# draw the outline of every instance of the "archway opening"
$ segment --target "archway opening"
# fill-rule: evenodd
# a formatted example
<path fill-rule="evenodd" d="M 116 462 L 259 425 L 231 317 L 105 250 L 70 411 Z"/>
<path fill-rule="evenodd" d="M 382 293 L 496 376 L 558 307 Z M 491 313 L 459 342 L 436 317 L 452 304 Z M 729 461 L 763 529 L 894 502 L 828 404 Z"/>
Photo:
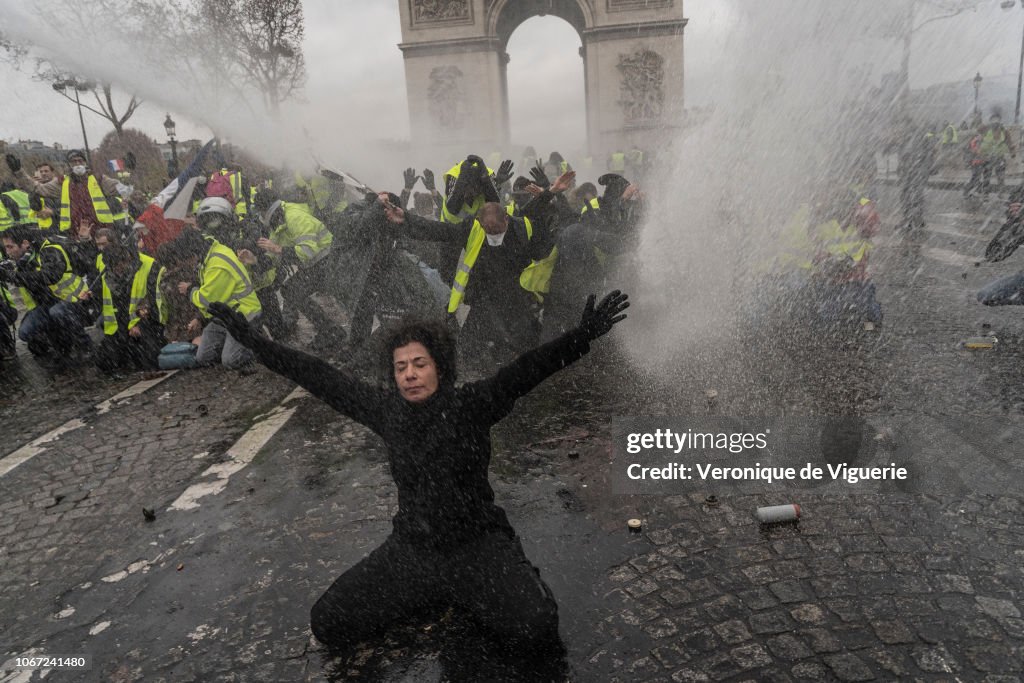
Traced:
<path fill-rule="evenodd" d="M 545 158 L 554 150 L 570 161 L 580 158 L 586 148 L 587 130 L 584 66 L 580 53 L 582 42 L 577 29 L 566 20 L 549 15 L 531 17 L 516 26 L 509 37 L 506 50 L 510 57 L 507 72 L 511 141 L 516 155 L 527 145 L 532 146 Z M 517 173 L 527 174 L 528 169 L 517 168 Z"/>

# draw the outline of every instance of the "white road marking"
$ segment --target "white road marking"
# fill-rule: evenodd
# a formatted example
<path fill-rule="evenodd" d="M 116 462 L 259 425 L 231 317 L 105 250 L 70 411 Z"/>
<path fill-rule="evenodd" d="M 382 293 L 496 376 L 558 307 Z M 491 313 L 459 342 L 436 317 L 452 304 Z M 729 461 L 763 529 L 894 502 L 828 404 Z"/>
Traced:
<path fill-rule="evenodd" d="M 0 460 L 0 476 L 4 476 L 13 469 L 46 450 L 48 444 L 58 439 L 64 434 L 85 426 L 85 422 L 80 419 L 75 418 L 39 437 L 28 444 L 12 452 Z"/>
<path fill-rule="evenodd" d="M 212 465 L 201 474 L 201 478 L 214 477 L 213 481 L 202 481 L 189 487 L 168 507 L 168 511 L 194 509 L 199 507 L 198 499 L 221 493 L 226 487 L 230 477 L 246 467 L 273 436 L 284 426 L 295 411 L 296 407 L 285 408 L 286 404 L 295 400 L 310 395 L 304 390 L 298 387 L 260 421 L 255 423 L 227 452 L 228 460 Z"/>
<path fill-rule="evenodd" d="M 58 439 L 65 434 L 85 426 L 86 422 L 79 418 L 74 418 L 3 457 L 0 461 L 0 478 L 20 465 L 46 450 L 48 444 Z M 174 370 L 155 379 L 141 381 L 112 397 L 96 405 L 97 414 L 105 414 L 120 401 L 140 394 L 178 372 Z"/>
<path fill-rule="evenodd" d="M 118 402 L 138 395 L 153 387 L 179 372 L 178 370 L 171 370 L 159 377 L 153 379 L 141 381 L 96 406 L 97 414 L 105 414 Z"/>

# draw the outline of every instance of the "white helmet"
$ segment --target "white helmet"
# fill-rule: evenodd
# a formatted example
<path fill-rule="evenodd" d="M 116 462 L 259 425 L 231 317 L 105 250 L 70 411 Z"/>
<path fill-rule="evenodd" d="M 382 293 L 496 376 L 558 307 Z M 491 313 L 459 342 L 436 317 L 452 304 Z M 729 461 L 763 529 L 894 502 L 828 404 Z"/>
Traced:
<path fill-rule="evenodd" d="M 231 218 L 234 214 L 234 208 L 228 200 L 222 197 L 214 197 L 208 197 L 201 200 L 195 213 L 197 217 L 210 214 L 218 214 Z"/>

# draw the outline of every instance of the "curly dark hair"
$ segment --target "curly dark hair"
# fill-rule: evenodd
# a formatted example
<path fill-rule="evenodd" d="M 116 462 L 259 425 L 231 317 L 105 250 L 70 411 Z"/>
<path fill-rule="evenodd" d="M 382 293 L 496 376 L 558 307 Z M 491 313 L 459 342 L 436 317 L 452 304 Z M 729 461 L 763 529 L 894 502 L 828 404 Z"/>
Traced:
<path fill-rule="evenodd" d="M 442 320 L 417 318 L 404 318 L 391 329 L 385 338 L 380 359 L 381 378 L 389 378 L 390 385 L 394 386 L 393 354 L 395 349 L 414 342 L 422 344 L 427 350 L 434 361 L 437 368 L 439 384 L 443 386 L 453 386 L 457 378 L 457 344 L 446 324 Z"/>

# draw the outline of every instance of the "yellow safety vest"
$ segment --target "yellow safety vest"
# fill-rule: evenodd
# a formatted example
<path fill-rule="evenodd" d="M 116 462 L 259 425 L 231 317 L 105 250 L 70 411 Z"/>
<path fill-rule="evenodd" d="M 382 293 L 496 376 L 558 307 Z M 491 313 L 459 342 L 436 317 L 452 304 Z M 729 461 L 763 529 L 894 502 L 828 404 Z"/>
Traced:
<path fill-rule="evenodd" d="M 590 200 L 585 204 L 581 210 L 581 215 L 586 213 L 592 210 L 600 210 L 600 206 L 599 199 L 596 197 Z"/>
<path fill-rule="evenodd" d="M 115 202 L 115 211 L 112 210 L 96 178 L 91 173 L 87 180 L 87 186 L 97 218 L 101 224 L 110 225 L 117 221 L 125 220 L 126 216 L 119 202 Z M 69 188 L 70 178 L 66 176 L 62 184 L 59 220 L 59 228 L 62 233 L 69 230 L 71 226 L 70 193 Z"/>
<path fill-rule="evenodd" d="M 28 193 L 21 190 L 11 190 L 3 193 L 11 199 L 17 204 L 20 216 L 19 220 L 21 224 L 26 224 L 31 222 L 31 216 L 32 212 L 30 206 Z"/>
<path fill-rule="evenodd" d="M 454 313 L 463 299 L 473 266 L 479 255 L 486 237 L 486 233 L 478 220 L 474 220 L 473 226 L 468 237 L 454 280 L 448 306 L 448 313 Z M 529 221 L 524 219 L 527 239 L 532 239 L 532 225 Z M 515 225 L 510 225 L 509 230 L 514 229 Z"/>
<path fill-rule="evenodd" d="M 39 217 L 39 212 L 34 211 L 30 211 L 30 217 L 38 226 L 42 230 L 47 230 L 51 228 L 53 224 L 53 216 L 46 218 Z M 46 199 L 41 197 L 40 199 L 41 207 L 40 211 L 47 208 Z"/>
<path fill-rule="evenodd" d="M 236 255 L 231 249 L 211 238 L 206 238 L 211 244 L 201 267 L 199 287 L 192 289 L 190 300 L 206 319 L 211 317 L 208 308 L 213 302 L 222 302 L 241 313 L 250 321 L 261 313 L 261 306 L 247 271 Z M 217 270 L 227 272 L 230 276 L 217 291 L 203 292 L 204 286 Z"/>
<path fill-rule="evenodd" d="M 610 155 L 609 171 L 621 173 L 625 171 L 626 154 L 620 152 L 615 152 Z"/>
<path fill-rule="evenodd" d="M 152 268 L 155 263 L 154 259 L 144 254 L 139 254 L 140 264 L 134 275 L 130 293 L 128 330 L 134 328 L 140 321 L 138 314 L 138 309 L 146 300 L 148 293 L 148 280 Z M 114 335 L 119 330 L 112 295 L 104 275 L 101 279 L 103 300 L 102 307 L 102 321 L 105 335 Z M 166 325 L 168 318 L 168 313 L 165 307 L 160 287 L 161 282 L 166 270 L 161 266 L 158 271 L 155 295 L 158 319 L 161 324 Z"/>
<path fill-rule="evenodd" d="M 543 294 L 549 293 L 551 276 L 557 262 L 558 254 L 557 247 L 553 247 L 549 255 L 542 259 L 531 263 L 520 275 L 520 284 L 522 288 L 533 293 L 539 301 L 543 301 Z"/>
<path fill-rule="evenodd" d="M 226 169 L 221 168 L 219 172 L 222 176 L 227 176 L 233 195 L 235 202 L 234 210 L 236 215 L 240 218 L 244 217 L 247 213 L 247 203 L 243 193 L 243 178 L 241 172 L 230 172 Z"/>
<path fill-rule="evenodd" d="M 14 225 L 13 217 L 5 205 L 0 201 L 0 232 L 4 232 Z"/>
<path fill-rule="evenodd" d="M 333 242 L 333 237 L 322 222 L 311 213 L 307 205 L 282 201 L 281 205 L 284 215 L 284 222 L 270 234 L 270 239 L 283 248 L 293 248 L 299 261 L 304 264 L 316 263 L 328 255 Z"/>
<path fill-rule="evenodd" d="M 57 299 L 70 303 L 78 303 L 88 289 L 85 280 L 73 272 L 69 256 L 60 245 L 44 240 L 40 249 L 32 259 L 41 269 L 41 253 L 43 249 L 55 249 L 63 256 L 65 263 L 65 270 L 60 280 L 53 284 L 49 285 L 49 289 Z M 36 308 L 37 304 L 27 289 L 23 287 L 19 287 L 21 295 L 28 311 Z"/>
<path fill-rule="evenodd" d="M 447 207 L 447 197 L 443 198 L 441 217 L 443 221 L 454 224 L 460 223 L 467 218 L 474 217 L 482 207 L 485 202 L 483 195 L 477 195 L 469 205 L 464 204 L 457 214 L 453 214 Z M 460 162 L 447 171 L 444 175 L 446 186 L 448 177 L 458 179 L 461 169 L 461 162 Z M 489 168 L 487 168 L 488 175 L 493 176 L 494 172 Z"/>
<path fill-rule="evenodd" d="M 775 261 L 776 268 L 784 270 L 795 269 L 810 271 L 813 267 L 813 260 L 815 247 L 808 234 L 808 229 L 810 218 L 810 206 L 806 203 L 799 206 L 797 210 L 783 229 L 779 239 L 785 246 L 783 253 L 779 255 Z"/>

